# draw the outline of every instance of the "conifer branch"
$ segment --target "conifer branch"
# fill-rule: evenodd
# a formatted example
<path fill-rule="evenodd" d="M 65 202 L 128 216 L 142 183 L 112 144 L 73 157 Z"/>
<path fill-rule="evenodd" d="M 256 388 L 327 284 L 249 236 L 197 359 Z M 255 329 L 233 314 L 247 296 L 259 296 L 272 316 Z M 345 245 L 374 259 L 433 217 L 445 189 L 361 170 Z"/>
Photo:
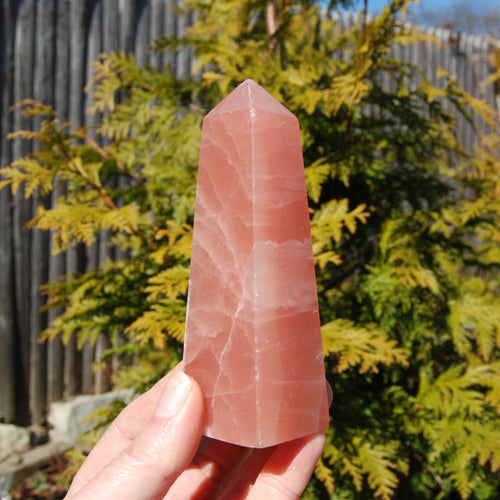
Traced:
<path fill-rule="evenodd" d="M 61 117 L 55 112 L 55 115 L 64 125 L 72 130 L 82 139 L 98 152 L 102 159 L 107 160 L 111 159 L 111 156 L 92 138 L 81 129 L 70 122 Z M 117 160 L 116 165 L 118 168 L 120 170 L 133 180 L 136 185 L 142 185 L 143 181 L 135 176 L 131 173 L 127 171 L 125 166 L 122 161 Z"/>
<path fill-rule="evenodd" d="M 63 127 L 71 130 L 98 153 L 103 160 L 109 160 L 112 158 L 106 150 L 80 128 L 72 123 L 56 111 L 52 106 L 48 106 L 32 99 L 25 99 L 13 106 L 13 109 L 22 106 L 29 106 L 34 109 L 28 113 L 28 115 L 37 114 L 43 114 L 51 117 L 59 122 Z M 142 185 L 143 181 L 127 171 L 123 162 L 117 160 L 116 164 L 119 170 L 132 179 L 136 185 Z"/>
<path fill-rule="evenodd" d="M 61 147 L 69 165 L 72 165 L 71 172 L 81 177 L 85 183 L 99 195 L 99 196 L 110 209 L 117 212 L 119 208 L 108 194 L 105 189 L 95 183 L 79 169 L 75 166 L 74 161 L 64 143 L 61 143 Z M 141 231 L 129 225 L 129 231 L 137 236 L 148 246 L 151 251 L 157 250 L 157 246 L 153 242 L 149 241 Z"/>

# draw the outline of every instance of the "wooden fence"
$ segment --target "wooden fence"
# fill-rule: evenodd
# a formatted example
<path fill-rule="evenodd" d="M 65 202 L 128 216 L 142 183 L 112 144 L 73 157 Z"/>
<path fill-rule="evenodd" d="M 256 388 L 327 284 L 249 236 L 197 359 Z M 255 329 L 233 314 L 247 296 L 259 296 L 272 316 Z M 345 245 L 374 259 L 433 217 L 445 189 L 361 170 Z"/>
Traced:
<path fill-rule="evenodd" d="M 36 128 L 37 124 L 23 118 L 18 111 L 9 112 L 10 105 L 25 98 L 32 98 L 54 106 L 57 111 L 76 125 L 89 124 L 84 110 L 89 103 L 83 89 L 91 73 L 91 65 L 103 51 L 132 51 L 139 62 L 152 64 L 159 68 L 171 63 L 177 73 L 189 70 L 191 62 L 187 53 L 176 55 L 152 55 L 147 50 L 149 43 L 160 34 L 169 35 L 182 33 L 189 20 L 175 13 L 176 0 L 2 0 L 0 42 L 0 165 L 5 166 L 11 161 L 29 152 L 30 145 L 21 141 L 7 141 L 5 134 L 12 130 Z M 106 339 L 100 339 L 95 347 L 86 346 L 78 352 L 74 340 L 64 347 L 59 340 L 46 344 L 40 344 L 37 337 L 57 311 L 39 314 L 44 299 L 39 291 L 40 285 L 67 272 L 77 272 L 97 266 L 104 258 L 112 255 L 104 237 L 91 249 L 78 249 L 51 258 L 49 235 L 38 231 L 24 231 L 23 227 L 34 214 L 34 203 L 24 200 L 21 193 L 13 197 L 4 189 L 0 197 L 0 420 L 22 424 L 44 424 L 48 403 L 80 393 L 100 392 L 109 388 L 110 368 L 93 374 L 92 363 L 106 347 Z"/>
<path fill-rule="evenodd" d="M 26 98 L 33 98 L 54 106 L 56 110 L 77 125 L 90 124 L 84 112 L 90 98 L 82 91 L 91 71 L 91 64 L 102 51 L 132 51 L 140 63 L 150 63 L 159 68 L 170 63 L 178 74 L 189 71 L 191 64 L 189 53 L 154 55 L 147 51 L 148 44 L 160 34 L 168 35 L 182 33 L 191 20 L 175 13 L 176 0 L 2 0 L 0 18 L 0 165 L 5 166 L 13 160 L 29 152 L 29 144 L 18 140 L 8 141 L 5 135 L 12 130 L 37 128 L 38 122 L 24 119 L 19 112 L 9 110 L 12 104 Z M 39 313 L 44 300 L 39 291 L 40 285 L 67 272 L 78 272 L 95 267 L 106 257 L 113 256 L 104 235 L 91 249 L 76 249 L 55 257 L 51 256 L 49 234 L 36 231 L 24 231 L 23 227 L 34 214 L 35 204 L 22 198 L 22 193 L 12 196 L 7 189 L 0 192 L 0 420 L 24 425 L 44 423 L 50 402 L 81 393 L 100 392 L 109 389 L 109 376 L 114 367 L 93 373 L 92 364 L 106 346 L 106 340 L 101 338 L 94 347 L 87 345 L 79 352 L 73 340 L 64 347 L 59 340 L 45 344 L 38 343 L 39 334 L 58 311 Z M 492 41 L 485 37 L 454 34 L 442 29 L 429 29 L 443 45 L 427 43 L 406 47 L 393 47 L 394 56 L 414 63 L 425 71 L 433 83 L 437 83 L 436 70 L 442 66 L 459 80 L 464 90 L 495 103 L 494 90 L 481 85 L 490 72 L 487 60 Z M 473 129 L 460 122 L 461 141 L 470 148 L 474 139 Z M 340 25 L 349 26 L 353 21 L 352 15 L 341 18 Z M 51 200 L 42 200 L 49 205 Z"/>

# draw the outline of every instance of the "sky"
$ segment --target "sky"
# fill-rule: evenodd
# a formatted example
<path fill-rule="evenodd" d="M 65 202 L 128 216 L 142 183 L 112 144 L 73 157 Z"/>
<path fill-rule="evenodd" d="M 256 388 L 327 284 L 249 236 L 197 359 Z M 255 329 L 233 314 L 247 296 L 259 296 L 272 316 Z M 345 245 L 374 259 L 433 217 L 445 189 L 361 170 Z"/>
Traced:
<path fill-rule="evenodd" d="M 500 33 L 500 0 L 420 0 L 418 4 L 410 4 L 410 13 L 407 19 L 417 24 L 434 25 L 441 25 L 449 22 L 456 30 L 479 34 L 491 33 L 498 37 Z M 368 0 L 368 13 L 377 14 L 388 4 L 388 0 Z M 354 10 L 360 10 L 364 4 L 364 0 L 355 0 Z"/>
<path fill-rule="evenodd" d="M 412 10 L 419 10 L 420 8 L 429 9 L 433 7 L 438 9 L 447 8 L 459 3 L 458 0 L 420 0 L 419 6 L 411 6 Z M 378 13 L 388 2 L 388 0 L 368 0 L 368 10 L 372 13 Z M 474 0 L 473 4 L 475 8 L 482 8 L 486 9 L 489 7 L 493 7 L 498 6 L 499 0 Z M 363 6 L 363 0 L 358 0 L 358 5 Z"/>

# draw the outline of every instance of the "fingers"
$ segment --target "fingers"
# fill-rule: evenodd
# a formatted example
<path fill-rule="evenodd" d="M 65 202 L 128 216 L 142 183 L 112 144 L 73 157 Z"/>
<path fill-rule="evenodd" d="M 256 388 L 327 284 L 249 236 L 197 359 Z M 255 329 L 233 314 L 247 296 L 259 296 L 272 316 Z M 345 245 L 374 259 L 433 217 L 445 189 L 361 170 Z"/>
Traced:
<path fill-rule="evenodd" d="M 257 449 L 253 449 L 250 456 L 225 487 L 218 500 L 240 500 L 247 499 L 250 491 L 263 467 L 276 448 L 277 447 L 267 447 L 269 448 Z"/>
<path fill-rule="evenodd" d="M 248 457 L 252 449 L 204 437 L 194 460 L 190 465 L 178 478 L 163 500 L 184 500 L 188 498 L 192 500 L 207 500 L 219 497 L 217 493 L 223 490 L 234 473 Z"/>
<path fill-rule="evenodd" d="M 155 384 L 150 390 L 143 394 L 128 405 L 113 422 L 91 452 L 73 480 L 70 491 L 72 493 L 76 492 L 117 456 L 125 450 L 135 438 L 148 424 L 155 410 L 165 385 L 175 370 L 182 368 L 182 364 L 178 364 L 176 368 Z"/>
<path fill-rule="evenodd" d="M 298 500 L 307 485 L 315 466 L 321 455 L 325 444 L 325 434 L 317 434 L 279 445 L 264 466 L 248 496 L 248 500 L 258 500 L 262 499 L 271 500 Z"/>
<path fill-rule="evenodd" d="M 68 499 L 88 498 L 97 499 L 153 499 L 162 498 L 183 470 L 191 463 L 200 442 L 203 422 L 203 396 L 197 383 L 180 370 L 175 370 L 167 378 L 155 409 L 149 421 L 139 433 L 134 435 L 140 427 L 140 421 L 151 413 L 151 403 L 155 396 L 145 400 L 147 407 L 136 421 L 129 425 L 117 419 L 117 424 L 107 444 L 115 442 L 123 449 L 112 460 L 95 474 L 90 482 L 86 482 L 84 477 L 76 482 L 68 494 Z M 100 457 L 94 456 L 94 465 L 102 461 Z"/>
<path fill-rule="evenodd" d="M 202 429 L 203 417 L 203 399 L 198 383 L 181 373 L 173 375 L 178 366 L 151 389 L 124 409 L 103 436 L 80 469 L 71 486 L 67 498 L 124 498 L 162 498 L 166 500 L 185 499 L 188 491 L 190 500 L 199 500 L 217 497 L 234 500 L 252 498 L 286 499 L 299 498 L 307 483 L 324 445 L 324 436 L 314 436 L 301 439 L 272 448 L 254 451 L 227 443 L 206 438 L 196 453 Z M 328 396 L 331 403 L 331 388 Z"/>
<path fill-rule="evenodd" d="M 325 442 L 325 437 L 322 433 L 297 439 L 274 447 L 255 450 L 236 476 L 232 479 L 231 483 L 221 496 L 219 500 L 259 500 L 263 499 L 270 500 L 298 500 L 305 489 L 316 464 L 321 455 Z"/>
<path fill-rule="evenodd" d="M 206 500 L 214 498 L 230 500 L 246 499 L 264 465 L 277 447 L 254 450 L 216 440 L 205 438 L 202 443 L 194 460 L 191 464 L 179 477 L 163 500 L 184 500 L 189 490 L 191 500 Z M 293 476 L 298 482 L 297 490 L 300 490 L 298 495 L 292 494 L 292 498 L 298 498 L 306 486 L 310 476 L 324 446 L 324 438 L 320 436 L 315 442 L 309 445 L 309 437 L 298 441 L 298 448 L 295 448 L 289 443 L 284 444 L 275 461 L 283 459 L 284 450 L 288 450 L 288 464 L 293 458 L 293 453 L 298 449 L 303 456 L 312 460 L 310 469 L 303 469 Z M 330 385 L 326 381 L 329 405 L 332 403 L 333 393 Z M 281 496 L 277 498 L 291 498 L 288 496 Z M 312 457 L 306 455 L 312 452 Z M 288 477 L 284 484 L 288 483 Z"/>

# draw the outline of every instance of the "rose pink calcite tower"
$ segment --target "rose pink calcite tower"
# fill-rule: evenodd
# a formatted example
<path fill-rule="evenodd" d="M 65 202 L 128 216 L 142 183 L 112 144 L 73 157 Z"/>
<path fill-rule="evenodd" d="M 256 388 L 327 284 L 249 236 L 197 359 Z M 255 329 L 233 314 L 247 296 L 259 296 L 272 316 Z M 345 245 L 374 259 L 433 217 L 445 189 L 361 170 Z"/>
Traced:
<path fill-rule="evenodd" d="M 196 201 L 184 354 L 184 370 L 200 383 L 205 397 L 207 418 L 205 434 L 210 437 L 249 447 L 265 447 L 323 430 L 329 426 L 328 407 L 309 216 L 298 121 L 294 115 L 255 82 L 247 79 L 207 115 L 203 123 Z"/>

